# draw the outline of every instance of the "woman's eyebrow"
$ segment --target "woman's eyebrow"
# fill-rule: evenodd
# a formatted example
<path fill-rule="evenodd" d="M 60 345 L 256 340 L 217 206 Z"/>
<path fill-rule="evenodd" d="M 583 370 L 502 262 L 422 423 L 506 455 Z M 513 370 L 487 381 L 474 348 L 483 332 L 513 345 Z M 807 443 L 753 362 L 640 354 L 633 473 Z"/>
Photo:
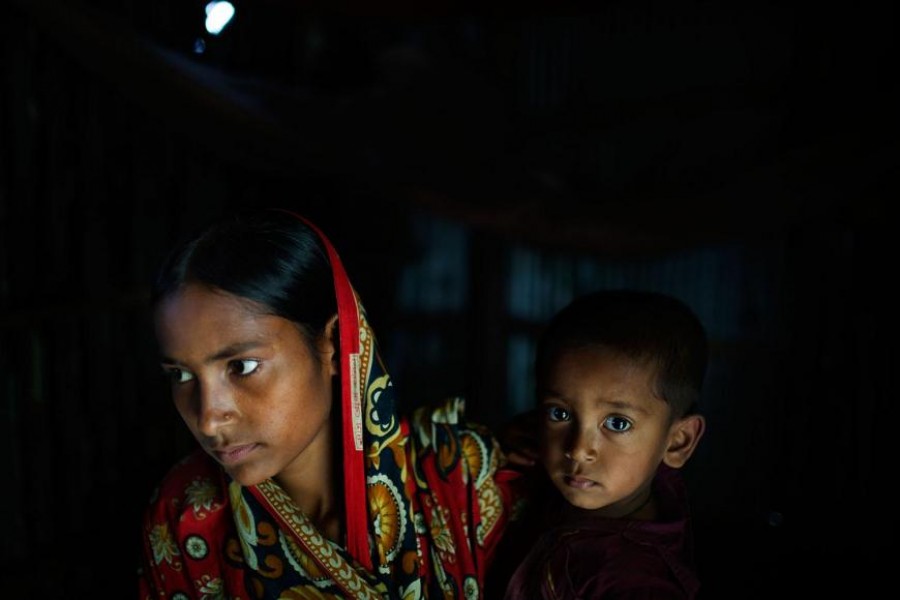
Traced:
<path fill-rule="evenodd" d="M 217 351 L 203 360 L 204 364 L 208 364 L 214 362 L 232 357 L 239 354 L 258 348 L 265 345 L 264 342 L 253 340 L 251 341 L 241 342 L 229 345 Z M 180 361 L 174 359 L 163 355 L 160 359 L 161 364 L 180 364 Z"/>

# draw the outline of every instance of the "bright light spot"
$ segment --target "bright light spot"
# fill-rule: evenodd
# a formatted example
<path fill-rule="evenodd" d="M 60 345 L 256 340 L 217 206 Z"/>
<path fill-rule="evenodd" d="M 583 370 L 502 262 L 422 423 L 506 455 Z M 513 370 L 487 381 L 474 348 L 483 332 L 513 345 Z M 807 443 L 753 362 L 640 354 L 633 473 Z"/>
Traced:
<path fill-rule="evenodd" d="M 212 1 L 207 4 L 205 8 L 207 14 L 205 25 L 207 31 L 213 35 L 218 35 L 228 24 L 232 20 L 235 10 L 232 4 L 226 1 Z"/>

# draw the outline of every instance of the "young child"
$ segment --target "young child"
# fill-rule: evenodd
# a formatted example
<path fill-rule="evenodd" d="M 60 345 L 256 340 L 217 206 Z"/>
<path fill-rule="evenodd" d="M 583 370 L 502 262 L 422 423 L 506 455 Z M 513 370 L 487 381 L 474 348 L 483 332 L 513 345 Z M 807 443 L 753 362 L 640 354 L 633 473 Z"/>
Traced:
<path fill-rule="evenodd" d="M 520 530 L 503 542 L 510 551 L 519 548 L 528 553 L 514 571 L 506 588 L 505 599 L 695 598 L 699 585 L 692 563 L 692 543 L 685 489 L 678 470 L 689 460 L 704 432 L 705 421 L 696 411 L 707 360 L 707 339 L 701 323 L 688 307 L 670 296 L 640 291 L 602 291 L 578 298 L 552 319 L 539 342 L 536 363 L 537 391 L 541 416 L 539 459 L 544 486 L 529 501 L 529 516 L 519 521 Z"/>

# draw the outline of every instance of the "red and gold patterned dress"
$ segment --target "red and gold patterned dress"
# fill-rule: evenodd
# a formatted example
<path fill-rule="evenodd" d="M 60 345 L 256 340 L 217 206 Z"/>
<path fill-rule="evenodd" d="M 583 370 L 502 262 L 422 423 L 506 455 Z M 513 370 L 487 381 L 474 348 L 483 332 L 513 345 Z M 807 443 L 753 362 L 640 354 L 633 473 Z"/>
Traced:
<path fill-rule="evenodd" d="M 505 460 L 496 441 L 485 428 L 464 421 L 464 402 L 457 397 L 436 408 L 419 407 L 409 418 L 398 415 L 391 380 L 382 362 L 364 310 L 329 240 L 310 222 L 329 252 L 338 304 L 341 362 L 341 407 L 346 545 L 339 545 L 325 538 L 272 479 L 247 488 L 232 480 L 212 458 L 199 450 L 173 467 L 153 495 L 143 523 L 143 559 L 139 578 L 140 600 L 161 598 L 176 600 L 386 598 L 410 600 L 425 598 L 483 598 L 485 573 L 509 516 L 516 472 L 503 468 Z"/>

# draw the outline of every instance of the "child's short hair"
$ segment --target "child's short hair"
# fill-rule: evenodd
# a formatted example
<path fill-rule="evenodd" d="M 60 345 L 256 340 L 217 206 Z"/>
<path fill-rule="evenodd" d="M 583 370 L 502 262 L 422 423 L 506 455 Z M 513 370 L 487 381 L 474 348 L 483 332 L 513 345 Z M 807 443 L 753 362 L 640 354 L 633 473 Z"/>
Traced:
<path fill-rule="evenodd" d="M 706 333 L 699 319 L 686 304 L 670 296 L 654 292 L 631 290 L 604 290 L 578 297 L 552 318 L 539 339 L 536 360 L 536 373 L 539 382 L 553 361 L 564 351 L 586 347 L 598 347 L 657 368 L 656 393 L 671 406 L 673 416 L 679 417 L 696 411 L 708 359 L 708 345 Z"/>

